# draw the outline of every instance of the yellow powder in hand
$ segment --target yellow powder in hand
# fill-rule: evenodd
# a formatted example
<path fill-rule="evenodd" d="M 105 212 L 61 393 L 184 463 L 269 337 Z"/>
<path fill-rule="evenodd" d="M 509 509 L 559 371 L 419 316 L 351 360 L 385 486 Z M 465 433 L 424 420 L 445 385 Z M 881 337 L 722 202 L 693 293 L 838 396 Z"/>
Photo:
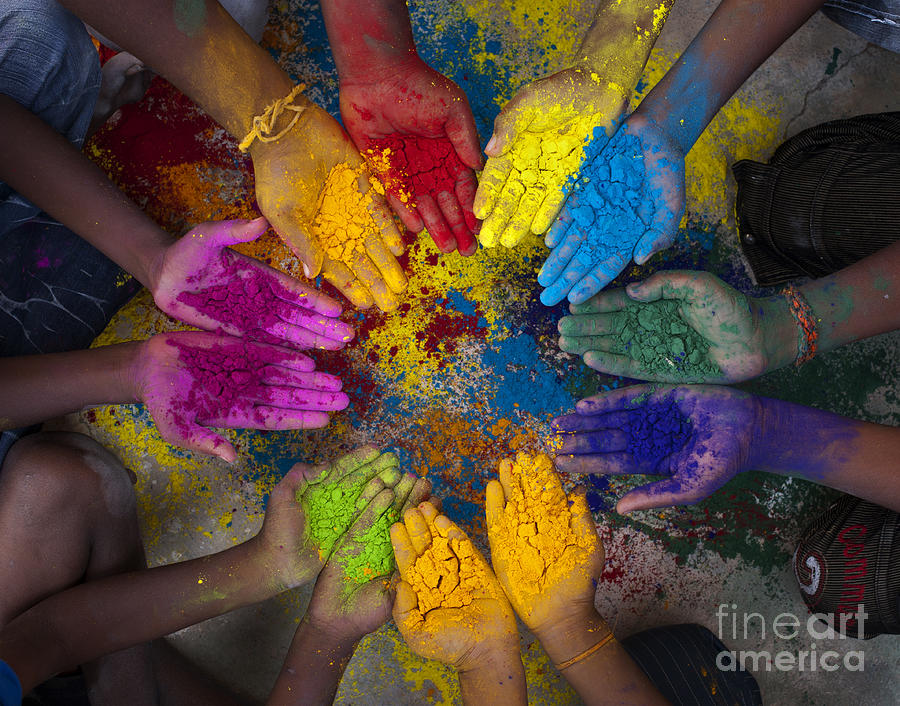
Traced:
<path fill-rule="evenodd" d="M 460 540 L 435 535 L 430 547 L 419 557 L 404 577 L 418 597 L 418 611 L 423 616 L 435 608 L 465 608 L 477 598 L 493 597 L 506 602 L 499 585 L 487 566 L 484 559 L 468 539 Z"/>
<path fill-rule="evenodd" d="M 354 263 L 360 255 L 365 255 L 365 245 L 369 237 L 379 237 L 380 231 L 369 209 L 372 201 L 371 190 L 360 191 L 365 182 L 366 166 L 362 165 L 354 169 L 345 163 L 339 163 L 331 169 L 320 194 L 316 214 L 312 226 L 312 235 L 321 245 L 327 257 L 345 264 L 352 272 Z M 376 179 L 368 177 L 369 184 L 376 192 L 383 195 L 384 189 Z"/>
<path fill-rule="evenodd" d="M 504 510 L 490 531 L 492 555 L 495 566 L 504 566 L 511 601 L 517 609 L 532 605 L 534 598 L 553 589 L 554 585 L 580 566 L 587 565 L 595 550 L 597 539 L 575 533 L 572 528 L 572 510 L 549 458 L 542 454 L 532 457 L 521 452 L 511 465 L 510 486 Z"/>

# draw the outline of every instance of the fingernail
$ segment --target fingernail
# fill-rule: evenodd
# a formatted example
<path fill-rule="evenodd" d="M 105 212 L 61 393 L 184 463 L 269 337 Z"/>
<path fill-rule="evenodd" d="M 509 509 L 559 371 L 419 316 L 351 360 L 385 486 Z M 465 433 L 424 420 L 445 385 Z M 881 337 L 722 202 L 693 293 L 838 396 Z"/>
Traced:
<path fill-rule="evenodd" d="M 302 262 L 302 268 L 304 273 L 307 278 L 311 278 L 311 272 L 305 262 Z"/>
<path fill-rule="evenodd" d="M 485 153 L 489 152 L 495 148 L 497 143 L 496 137 L 492 135 L 491 139 L 488 142 L 485 147 Z"/>

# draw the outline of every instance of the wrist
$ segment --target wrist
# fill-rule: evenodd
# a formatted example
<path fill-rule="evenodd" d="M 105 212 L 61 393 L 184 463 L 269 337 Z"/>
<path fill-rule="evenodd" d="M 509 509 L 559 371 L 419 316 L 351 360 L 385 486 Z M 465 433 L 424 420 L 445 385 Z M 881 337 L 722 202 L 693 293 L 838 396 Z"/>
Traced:
<path fill-rule="evenodd" d="M 750 298 L 751 306 L 754 322 L 755 336 L 759 341 L 763 352 L 764 368 L 760 374 L 781 368 L 793 362 L 797 356 L 798 331 L 796 323 L 792 316 L 786 299 L 782 296 L 774 296 L 763 299 Z"/>
<path fill-rule="evenodd" d="M 162 274 L 168 249 L 176 242 L 170 234 L 151 223 L 138 255 L 137 265 L 139 271 L 130 273 L 154 295 L 158 287 Z"/>
<path fill-rule="evenodd" d="M 295 554 L 296 547 L 277 545 L 269 542 L 262 531 L 244 544 L 250 549 L 253 564 L 271 596 L 305 584 L 313 580 L 321 567 L 312 557 L 301 554 Z"/>
<path fill-rule="evenodd" d="M 611 631 L 606 622 L 592 606 L 589 610 L 568 616 L 564 619 L 544 628 L 539 628 L 534 631 L 546 653 L 554 664 L 560 664 L 585 651 L 611 633 Z"/>
<path fill-rule="evenodd" d="M 338 69 L 339 82 L 341 86 L 349 86 L 370 85 L 395 80 L 399 76 L 408 76 L 422 71 L 423 67 L 427 69 L 427 65 L 418 54 L 414 45 L 402 50 L 384 50 L 374 51 L 364 59 L 346 63 L 343 69 Z"/>
<path fill-rule="evenodd" d="M 302 635 L 301 639 L 307 640 L 316 645 L 317 649 L 328 654 L 333 659 L 348 658 L 352 655 L 361 636 L 349 630 L 342 629 L 340 620 L 324 620 L 315 615 L 309 607 L 303 617 L 297 631 L 298 635 Z"/>
<path fill-rule="evenodd" d="M 140 373 L 145 367 L 145 354 L 150 339 L 144 341 L 123 343 L 116 346 L 121 357 L 120 362 L 115 368 L 115 382 L 117 398 L 123 403 L 130 404 L 142 402 L 143 396 Z"/>

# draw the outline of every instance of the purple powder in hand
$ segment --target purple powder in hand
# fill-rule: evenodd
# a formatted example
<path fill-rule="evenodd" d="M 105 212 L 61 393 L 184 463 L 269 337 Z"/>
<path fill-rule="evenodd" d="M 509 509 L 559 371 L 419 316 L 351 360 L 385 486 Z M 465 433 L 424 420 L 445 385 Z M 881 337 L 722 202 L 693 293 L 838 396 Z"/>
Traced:
<path fill-rule="evenodd" d="M 672 394 L 660 400 L 641 402 L 636 406 L 628 410 L 627 420 L 621 429 L 628 436 L 627 451 L 640 465 L 661 472 L 666 458 L 682 449 L 692 437 L 693 426 L 690 420 L 681 413 Z"/>

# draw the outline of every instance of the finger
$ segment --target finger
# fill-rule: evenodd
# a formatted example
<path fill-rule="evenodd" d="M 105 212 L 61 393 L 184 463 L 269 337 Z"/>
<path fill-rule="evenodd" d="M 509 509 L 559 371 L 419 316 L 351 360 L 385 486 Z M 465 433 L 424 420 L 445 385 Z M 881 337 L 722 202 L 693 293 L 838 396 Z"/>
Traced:
<path fill-rule="evenodd" d="M 326 280 L 342 292 L 353 305 L 359 308 L 364 309 L 371 307 L 374 302 L 372 295 L 359 279 L 354 275 L 346 265 L 330 258 L 322 262 L 322 273 Z"/>
<path fill-rule="evenodd" d="M 283 386 L 267 386 L 258 396 L 262 398 L 260 402 L 265 403 L 264 406 L 288 410 L 299 410 L 332 411 L 343 409 L 349 404 L 349 398 L 342 392 L 313 390 Z"/>
<path fill-rule="evenodd" d="M 456 196 L 462 210 L 464 219 L 469 232 L 472 236 L 471 243 L 467 243 L 460 251 L 460 255 L 471 255 L 477 248 L 477 243 L 474 236 L 478 233 L 480 226 L 474 212 L 474 201 L 478 185 L 475 175 L 472 171 L 467 170 L 458 176 L 455 185 Z"/>
<path fill-rule="evenodd" d="M 484 219 L 493 212 L 498 197 L 505 185 L 512 168 L 512 161 L 505 157 L 493 157 L 488 159 L 480 177 L 478 186 L 473 205 L 474 214 L 479 219 Z M 493 247 L 496 243 L 496 236 L 490 242 L 479 236 L 481 243 L 486 247 Z"/>
<path fill-rule="evenodd" d="M 462 209 L 455 195 L 448 192 L 441 192 L 436 199 L 446 222 L 449 226 L 454 240 L 454 248 L 460 251 L 471 250 L 475 242 L 474 236 L 467 225 Z"/>
<path fill-rule="evenodd" d="M 501 459 L 499 466 L 499 480 L 506 499 L 514 497 L 514 489 L 518 488 L 518 484 L 513 478 L 512 467 L 513 469 L 513 463 L 511 459 Z"/>
<path fill-rule="evenodd" d="M 401 514 L 405 513 L 407 509 L 417 506 L 426 500 L 431 497 L 432 485 L 430 481 L 426 478 L 418 477 L 405 502 L 400 510 Z M 432 499 L 432 504 L 434 504 L 436 499 Z"/>
<path fill-rule="evenodd" d="M 240 243 L 244 243 L 254 241 L 264 233 L 268 227 L 268 223 L 264 217 L 261 216 L 252 220 L 245 220 L 241 219 L 221 222 L 216 230 L 216 242 L 224 246 L 228 246 Z"/>
<path fill-rule="evenodd" d="M 415 562 L 419 555 L 415 549 L 404 523 L 397 522 L 390 529 L 390 537 L 398 569 L 402 577 L 406 578 L 410 568 Z"/>
<path fill-rule="evenodd" d="M 479 139 L 472 112 L 466 99 L 462 98 L 455 106 L 455 110 L 451 111 L 445 125 L 445 130 L 448 138 L 460 159 L 464 164 L 473 169 L 481 169 L 482 161 Z"/>
<path fill-rule="evenodd" d="M 626 288 L 627 295 L 632 299 L 643 302 L 650 302 L 662 299 L 676 299 L 684 301 L 701 298 L 712 287 L 717 283 L 724 286 L 715 276 L 707 273 L 687 271 L 667 271 L 654 274 L 642 282 L 631 283 Z"/>
<path fill-rule="evenodd" d="M 430 501 L 426 501 L 419 504 L 418 509 L 427 523 L 433 524 L 435 518 L 440 514 L 436 504 Z"/>
<path fill-rule="evenodd" d="M 561 318 L 557 326 L 559 333 L 563 336 L 569 338 L 609 337 L 620 333 L 625 325 L 625 319 L 616 311 L 612 314 L 586 314 L 565 316 Z"/>
<path fill-rule="evenodd" d="M 580 488 L 570 495 L 570 509 L 571 517 L 570 526 L 577 540 L 582 540 L 578 543 L 598 544 L 601 542 L 597 531 L 597 527 L 587 502 L 586 493 L 583 488 Z"/>
<path fill-rule="evenodd" d="M 577 337 L 561 336 L 558 341 L 558 345 L 561 351 L 576 355 L 583 355 L 589 351 L 598 350 L 613 352 L 620 352 L 623 344 L 627 346 L 627 341 L 623 342 L 618 336 L 581 336 Z"/>
<path fill-rule="evenodd" d="M 423 618 L 418 610 L 418 599 L 416 594 L 410 585 L 404 581 L 400 581 L 397 585 L 395 599 L 392 613 L 394 620 L 401 632 L 408 634 L 412 631 L 414 631 L 419 623 L 423 622 Z"/>
<path fill-rule="evenodd" d="M 585 455 L 557 455 L 553 462 L 559 470 L 567 473 L 601 475 L 620 475 L 641 474 L 645 471 L 637 466 L 631 454 L 623 452 L 616 453 Z"/>
<path fill-rule="evenodd" d="M 503 234 L 510 220 L 519 209 L 521 200 L 525 192 L 525 187 L 519 179 L 516 172 L 510 176 L 498 197 L 491 212 L 484 221 L 479 236 L 483 245 L 490 242 L 495 244 L 502 239 Z"/>
<path fill-rule="evenodd" d="M 263 385 L 274 386 L 283 386 L 295 388 L 330 391 L 340 391 L 343 383 L 339 377 L 318 371 L 308 372 L 301 372 L 273 365 L 269 365 L 263 368 L 260 373 L 260 381 Z M 266 401 L 260 399 L 252 401 Z"/>
<path fill-rule="evenodd" d="M 404 514 L 403 518 L 410 541 L 417 555 L 424 553 L 432 543 L 432 535 L 431 530 L 422 512 L 418 508 L 414 508 L 409 510 Z"/>
<path fill-rule="evenodd" d="M 182 418 L 177 420 L 173 414 L 168 414 L 153 416 L 162 437 L 167 443 L 200 453 L 216 456 L 229 463 L 233 463 L 237 458 L 237 453 L 231 444 L 222 437 L 192 421 Z"/>
<path fill-rule="evenodd" d="M 402 474 L 399 470 L 398 466 L 389 466 L 380 470 L 377 477 L 381 479 L 385 486 L 389 488 L 396 489 L 397 484 L 401 479 Z"/>
<path fill-rule="evenodd" d="M 658 194 L 653 199 L 655 208 L 648 232 L 643 235 L 634 248 L 634 259 L 636 264 L 643 265 L 655 253 L 671 245 L 677 232 L 681 215 L 672 210 L 669 203 L 672 199 L 667 199 L 665 194 Z M 683 205 L 680 211 L 683 212 Z"/>
<path fill-rule="evenodd" d="M 378 238 L 370 238 L 365 252 L 355 252 L 352 269 L 361 284 L 367 288 L 376 306 L 383 311 L 391 311 L 397 308 L 399 302 L 393 294 L 378 267 L 369 256 L 370 244 L 373 251 L 377 249 L 386 254 L 390 259 L 394 259 Z M 400 275 L 405 280 L 401 271 Z"/>
<path fill-rule="evenodd" d="M 563 454 L 590 454 L 616 452 L 622 452 L 628 448 L 629 436 L 620 430 L 616 429 L 607 429 L 566 435 L 562 439 L 562 443 L 558 453 Z"/>
<path fill-rule="evenodd" d="M 535 212 L 544 199 L 545 189 L 539 186 L 532 186 L 527 189 L 521 198 L 517 207 L 502 233 L 500 241 L 503 246 L 511 248 L 518 244 L 524 237 L 532 232 L 532 223 Z"/>
<path fill-rule="evenodd" d="M 407 472 L 401 477 L 397 469 L 393 469 L 398 479 L 393 487 L 394 496 L 393 503 L 393 508 L 399 512 L 407 504 L 409 495 L 419 478 L 415 474 Z"/>
<path fill-rule="evenodd" d="M 358 469 L 373 462 L 381 455 L 381 451 L 377 447 L 370 445 L 365 445 L 349 453 L 342 456 L 332 463 L 331 468 L 330 481 L 335 482 L 347 476 Z"/>
<path fill-rule="evenodd" d="M 585 301 L 578 304 L 570 304 L 569 309 L 571 314 L 576 315 L 582 315 L 618 312 L 633 303 L 625 288 L 617 288 L 604 291 Z"/>
<path fill-rule="evenodd" d="M 583 355 L 584 362 L 591 368 L 609 375 L 626 377 L 634 379 L 658 382 L 702 382 L 707 380 L 700 377 L 692 378 L 688 372 L 677 368 L 675 361 L 671 361 L 671 375 L 666 375 L 664 371 L 657 370 L 651 371 L 646 370 L 642 363 L 629 356 L 601 350 L 599 345 L 587 351 Z"/>
<path fill-rule="evenodd" d="M 385 246 L 394 256 L 401 256 L 405 250 L 401 233 L 398 230 L 387 204 L 381 196 L 374 192 L 368 209 L 380 233 L 381 241 Z"/>
<path fill-rule="evenodd" d="M 285 493 L 293 499 L 304 493 L 308 485 L 309 481 L 310 467 L 305 464 L 298 463 L 293 465 L 277 485 L 273 493 L 278 492 Z"/>
<path fill-rule="evenodd" d="M 486 146 L 485 151 L 489 158 L 496 158 L 506 153 L 520 132 L 526 131 L 532 120 L 528 110 L 523 111 L 518 108 L 519 101 L 514 97 L 495 118 L 492 136 Z"/>
<path fill-rule="evenodd" d="M 652 399 L 674 389 L 666 386 L 644 385 L 633 385 L 612 390 L 592 397 L 583 399 L 576 403 L 576 410 L 579 415 L 597 415 L 629 409 L 635 398 Z"/>
<path fill-rule="evenodd" d="M 556 220 L 549 227 L 545 235 L 545 245 L 552 250 L 556 248 L 566 238 L 568 230 L 572 225 L 573 221 L 567 209 L 563 209 Z M 572 204 L 577 203 L 577 197 L 573 197 Z"/>
<path fill-rule="evenodd" d="M 328 317 L 338 317 L 342 312 L 342 307 L 336 300 L 325 294 L 305 285 L 292 277 L 284 273 L 269 267 L 263 263 L 247 258 L 254 262 L 257 267 L 267 270 L 276 280 L 276 284 L 271 287 L 272 293 L 279 299 L 289 304 L 311 310 L 317 314 Z"/>
<path fill-rule="evenodd" d="M 577 228 L 573 227 L 565 232 L 565 237 L 551 252 L 542 266 L 538 274 L 538 283 L 549 288 L 558 282 L 576 255 L 581 250 L 583 237 Z M 585 268 L 589 265 L 587 259 L 588 255 L 586 251 L 579 255 Z M 568 290 L 564 294 L 559 295 L 554 304 L 563 299 Z"/>
<path fill-rule="evenodd" d="M 386 198 L 390 206 L 398 216 L 406 229 L 413 233 L 419 233 L 425 226 L 422 219 L 413 203 L 405 203 L 395 194 L 388 192 Z"/>
<path fill-rule="evenodd" d="M 326 411 L 286 409 L 264 405 L 258 405 L 251 408 L 242 410 L 234 409 L 229 410 L 224 417 L 202 421 L 211 425 L 233 428 L 280 430 L 321 428 L 327 426 L 330 420 Z M 331 410 L 336 411 L 343 409 L 349 404 L 349 400 L 344 393 L 330 393 L 336 395 Z"/>
<path fill-rule="evenodd" d="M 703 498 L 695 496 L 696 491 L 695 487 L 688 491 L 683 488 L 680 480 L 676 478 L 670 478 L 641 486 L 626 493 L 617 503 L 616 510 L 621 514 L 639 510 L 643 510 L 662 507 L 691 504 Z"/>
<path fill-rule="evenodd" d="M 450 519 L 444 515 L 438 515 L 434 520 L 432 525 L 438 534 L 442 537 L 453 540 L 460 541 L 464 541 L 468 539 L 467 535 L 454 523 Z"/>
<path fill-rule="evenodd" d="M 485 505 L 487 529 L 489 538 L 492 538 L 494 532 L 503 515 L 505 504 L 505 495 L 501 484 L 496 480 L 492 480 L 487 483 Z"/>
<path fill-rule="evenodd" d="M 451 252 L 456 249 L 456 241 L 451 230 L 438 206 L 430 195 L 424 194 L 416 198 L 420 213 L 430 236 L 439 250 L 444 253 Z"/>
<path fill-rule="evenodd" d="M 548 231 L 555 222 L 566 199 L 566 193 L 560 188 L 554 186 L 547 190 L 541 203 L 537 206 L 531 226 L 532 233 L 536 235 L 542 235 Z"/>
<path fill-rule="evenodd" d="M 241 341 L 239 345 L 243 345 L 248 349 L 252 349 L 258 352 L 260 358 L 266 361 L 264 372 L 277 367 L 302 372 L 309 372 L 315 370 L 315 362 L 306 355 L 288 347 L 257 342 L 245 342 Z M 222 340 L 226 341 L 230 339 L 217 339 L 215 334 L 201 334 L 208 338 L 202 343 L 215 342 L 221 344 Z M 203 348 L 209 348 L 213 345 L 204 345 Z"/>
<path fill-rule="evenodd" d="M 336 342 L 341 346 L 352 339 L 355 334 L 352 326 L 336 318 L 316 313 L 309 313 L 308 309 L 292 306 L 275 307 L 275 314 L 286 323 L 310 332 L 326 339 L 323 343 L 329 345 Z"/>
<path fill-rule="evenodd" d="M 407 288 L 407 279 L 402 268 L 394 255 L 380 239 L 370 239 L 366 245 L 366 252 L 380 272 L 390 291 L 396 294 L 402 293 Z M 396 300 L 392 294 L 391 299 Z"/>
<path fill-rule="evenodd" d="M 573 287 L 578 286 L 582 279 L 587 276 L 592 265 L 590 249 L 586 243 L 581 243 L 574 255 L 565 267 L 561 275 L 553 281 L 553 283 L 542 292 L 540 298 L 545 305 L 551 306 L 561 301 L 569 294 Z M 568 241 L 551 254 L 543 266 L 546 268 L 556 252 L 567 249 Z M 553 270 L 555 270 L 558 263 L 553 261 Z"/>
<path fill-rule="evenodd" d="M 378 471 L 392 467 L 399 467 L 399 458 L 394 452 L 384 452 L 379 455 L 371 465 Z"/>
<path fill-rule="evenodd" d="M 304 275 L 312 280 L 322 272 L 326 258 L 324 252 L 317 241 L 308 234 L 302 224 L 304 219 L 298 210 L 294 215 L 290 216 L 291 230 L 286 230 L 273 222 L 273 226 L 283 241 L 301 262 Z"/>
<path fill-rule="evenodd" d="M 583 303 L 606 286 L 621 273 L 631 259 L 629 253 L 616 253 L 595 266 L 589 274 L 583 276 L 570 291 L 568 295 L 569 301 L 576 304 Z"/>
<path fill-rule="evenodd" d="M 594 415 L 572 414 L 561 416 L 551 420 L 551 426 L 560 435 L 590 431 L 621 429 L 630 422 L 632 411 L 620 411 Z"/>
<path fill-rule="evenodd" d="M 370 479 L 365 485 L 359 495 L 355 504 L 356 511 L 359 512 L 366 508 L 373 499 L 381 493 L 386 490 L 384 482 L 377 476 Z"/>

